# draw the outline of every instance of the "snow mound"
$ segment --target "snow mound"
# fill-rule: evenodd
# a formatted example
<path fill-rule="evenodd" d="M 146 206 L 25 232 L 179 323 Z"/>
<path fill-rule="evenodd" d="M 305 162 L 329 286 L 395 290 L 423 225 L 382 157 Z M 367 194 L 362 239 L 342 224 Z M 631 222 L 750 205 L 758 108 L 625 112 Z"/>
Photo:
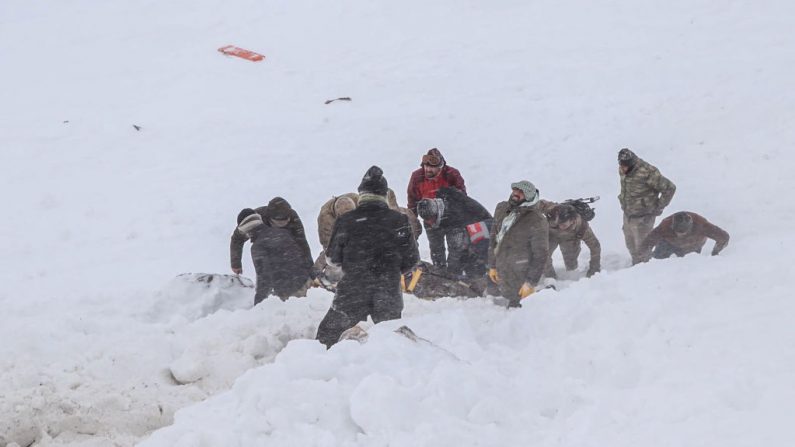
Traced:
<path fill-rule="evenodd" d="M 186 273 L 179 275 L 169 282 L 161 291 L 156 294 L 153 306 L 146 314 L 152 321 L 161 321 L 166 322 L 174 318 L 182 318 L 191 321 L 201 318 L 221 310 L 230 310 L 247 309 L 253 307 L 254 283 L 248 278 L 236 275 L 196 273 Z"/>

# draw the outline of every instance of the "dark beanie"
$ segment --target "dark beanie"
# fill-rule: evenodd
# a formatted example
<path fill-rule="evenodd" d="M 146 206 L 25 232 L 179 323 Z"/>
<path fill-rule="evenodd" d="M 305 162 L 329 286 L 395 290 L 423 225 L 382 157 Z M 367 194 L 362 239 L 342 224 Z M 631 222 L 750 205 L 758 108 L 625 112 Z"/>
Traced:
<path fill-rule="evenodd" d="M 358 188 L 358 193 L 367 193 L 386 196 L 388 191 L 388 185 L 387 181 L 383 176 L 383 172 L 381 168 L 377 166 L 371 166 L 364 176 Z"/>
<path fill-rule="evenodd" d="M 279 197 L 275 197 L 268 203 L 267 208 L 267 217 L 271 219 L 278 220 L 284 220 L 290 218 L 292 209 L 289 203 L 283 198 Z"/>
<path fill-rule="evenodd" d="M 240 225 L 240 224 L 244 219 L 250 215 L 255 214 L 255 210 L 248 208 L 244 208 L 246 209 L 241 210 L 237 217 L 237 224 Z"/>

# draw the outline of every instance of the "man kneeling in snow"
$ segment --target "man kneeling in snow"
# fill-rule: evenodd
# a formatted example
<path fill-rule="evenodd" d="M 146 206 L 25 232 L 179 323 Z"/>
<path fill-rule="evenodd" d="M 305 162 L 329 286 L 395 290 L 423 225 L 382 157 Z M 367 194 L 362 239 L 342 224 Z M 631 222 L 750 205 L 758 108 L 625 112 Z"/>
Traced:
<path fill-rule="evenodd" d="M 359 187 L 359 199 L 357 208 L 338 217 L 335 223 L 327 253 L 328 264 L 340 266 L 344 275 L 338 284 L 332 306 L 318 327 L 317 339 L 329 348 L 336 343 L 343 332 L 371 316 L 375 323 L 400 318 L 402 314 L 403 301 L 400 283 L 401 274 L 410 270 L 419 260 L 418 250 L 407 216 L 390 209 L 386 200 L 388 186 L 381 169 L 374 165 L 366 173 Z"/>
<path fill-rule="evenodd" d="M 307 259 L 306 254 L 300 245 L 296 241 L 288 229 L 277 226 L 271 226 L 264 223 L 261 215 L 252 209 L 246 208 L 239 213 L 237 220 L 238 224 L 237 231 L 244 235 L 252 241 L 251 254 L 257 277 L 256 283 L 255 306 L 270 295 L 274 294 L 285 300 L 291 296 L 305 296 L 310 276 L 311 258 Z"/>

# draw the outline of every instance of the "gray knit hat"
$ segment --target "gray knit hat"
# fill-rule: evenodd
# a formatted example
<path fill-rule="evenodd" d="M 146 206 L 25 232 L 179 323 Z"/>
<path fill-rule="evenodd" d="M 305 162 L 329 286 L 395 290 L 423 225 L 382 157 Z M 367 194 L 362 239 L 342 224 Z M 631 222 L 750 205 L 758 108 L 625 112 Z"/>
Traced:
<path fill-rule="evenodd" d="M 526 180 L 522 180 L 511 184 L 511 189 L 519 189 L 524 193 L 526 201 L 533 202 L 537 197 L 539 192 L 537 188 L 531 182 Z"/>

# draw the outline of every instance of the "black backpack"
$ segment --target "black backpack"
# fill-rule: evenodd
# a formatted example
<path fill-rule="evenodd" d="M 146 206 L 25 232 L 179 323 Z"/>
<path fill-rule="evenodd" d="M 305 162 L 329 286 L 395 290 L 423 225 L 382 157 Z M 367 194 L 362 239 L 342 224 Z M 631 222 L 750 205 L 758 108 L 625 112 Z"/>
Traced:
<path fill-rule="evenodd" d="M 586 198 L 574 199 L 567 200 L 563 203 L 573 206 L 584 221 L 591 221 L 595 216 L 595 209 L 591 208 L 590 204 L 598 200 L 599 200 L 599 196 Z"/>

